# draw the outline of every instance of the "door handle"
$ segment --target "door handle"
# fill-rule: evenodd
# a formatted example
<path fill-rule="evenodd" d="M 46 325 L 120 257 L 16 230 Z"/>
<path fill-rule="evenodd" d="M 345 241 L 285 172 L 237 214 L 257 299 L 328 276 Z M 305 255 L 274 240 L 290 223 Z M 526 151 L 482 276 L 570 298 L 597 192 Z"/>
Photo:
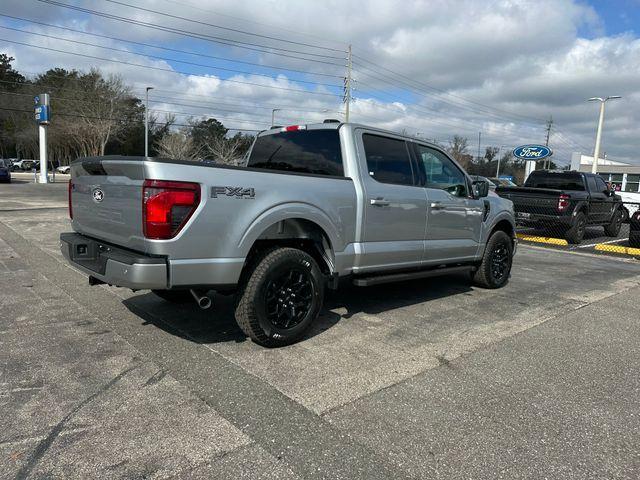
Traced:
<path fill-rule="evenodd" d="M 384 199 L 385 198 L 377 197 L 379 198 L 371 199 L 370 200 L 370 204 L 374 206 L 381 206 L 381 207 L 390 205 L 390 202 Z"/>
<path fill-rule="evenodd" d="M 431 202 L 430 206 L 431 210 L 441 210 L 445 209 L 445 206 L 440 202 Z"/>

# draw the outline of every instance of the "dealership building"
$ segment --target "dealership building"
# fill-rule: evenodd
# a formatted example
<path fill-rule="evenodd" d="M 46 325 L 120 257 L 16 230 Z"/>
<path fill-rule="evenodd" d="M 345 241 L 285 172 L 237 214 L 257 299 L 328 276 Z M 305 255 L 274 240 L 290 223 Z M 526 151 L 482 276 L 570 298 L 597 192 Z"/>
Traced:
<path fill-rule="evenodd" d="M 615 189 L 619 191 L 636 193 L 640 192 L 640 165 L 635 165 L 611 160 L 605 157 L 598 160 L 597 173 L 605 179 L 615 185 Z M 580 153 L 574 152 L 571 158 L 571 170 L 586 172 L 592 172 L 593 156 L 587 156 Z"/>

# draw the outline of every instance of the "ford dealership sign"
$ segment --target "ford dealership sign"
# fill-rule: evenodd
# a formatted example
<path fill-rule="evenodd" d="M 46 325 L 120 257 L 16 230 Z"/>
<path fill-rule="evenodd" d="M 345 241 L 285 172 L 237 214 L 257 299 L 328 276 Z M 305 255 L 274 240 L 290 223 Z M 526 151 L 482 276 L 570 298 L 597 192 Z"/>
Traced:
<path fill-rule="evenodd" d="M 551 156 L 552 152 L 550 148 L 546 146 L 542 145 L 524 145 L 518 147 L 513 150 L 513 155 L 517 158 L 525 160 L 539 160 Z"/>

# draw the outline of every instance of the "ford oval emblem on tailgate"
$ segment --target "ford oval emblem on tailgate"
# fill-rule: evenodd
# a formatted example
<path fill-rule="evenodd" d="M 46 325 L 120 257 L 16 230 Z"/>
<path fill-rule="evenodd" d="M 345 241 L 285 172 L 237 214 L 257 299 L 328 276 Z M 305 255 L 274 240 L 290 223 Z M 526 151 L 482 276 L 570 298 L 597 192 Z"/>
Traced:
<path fill-rule="evenodd" d="M 97 203 L 99 203 L 103 201 L 104 197 L 104 192 L 103 190 L 99 188 L 95 188 L 94 190 L 93 188 L 92 194 L 93 200 Z"/>

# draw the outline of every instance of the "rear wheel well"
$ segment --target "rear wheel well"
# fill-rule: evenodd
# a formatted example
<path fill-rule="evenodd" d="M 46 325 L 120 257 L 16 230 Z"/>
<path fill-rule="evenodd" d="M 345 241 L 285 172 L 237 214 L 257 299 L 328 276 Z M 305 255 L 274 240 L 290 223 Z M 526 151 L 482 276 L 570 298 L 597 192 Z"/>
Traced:
<path fill-rule="evenodd" d="M 242 279 L 254 267 L 254 263 L 267 251 L 279 247 L 287 247 L 294 248 L 304 251 L 314 258 L 323 274 L 330 275 L 334 272 L 334 263 L 333 252 L 330 240 L 324 230 L 314 222 L 304 219 L 294 218 L 277 222 L 265 230 L 254 243 L 246 257 L 241 277 Z"/>

